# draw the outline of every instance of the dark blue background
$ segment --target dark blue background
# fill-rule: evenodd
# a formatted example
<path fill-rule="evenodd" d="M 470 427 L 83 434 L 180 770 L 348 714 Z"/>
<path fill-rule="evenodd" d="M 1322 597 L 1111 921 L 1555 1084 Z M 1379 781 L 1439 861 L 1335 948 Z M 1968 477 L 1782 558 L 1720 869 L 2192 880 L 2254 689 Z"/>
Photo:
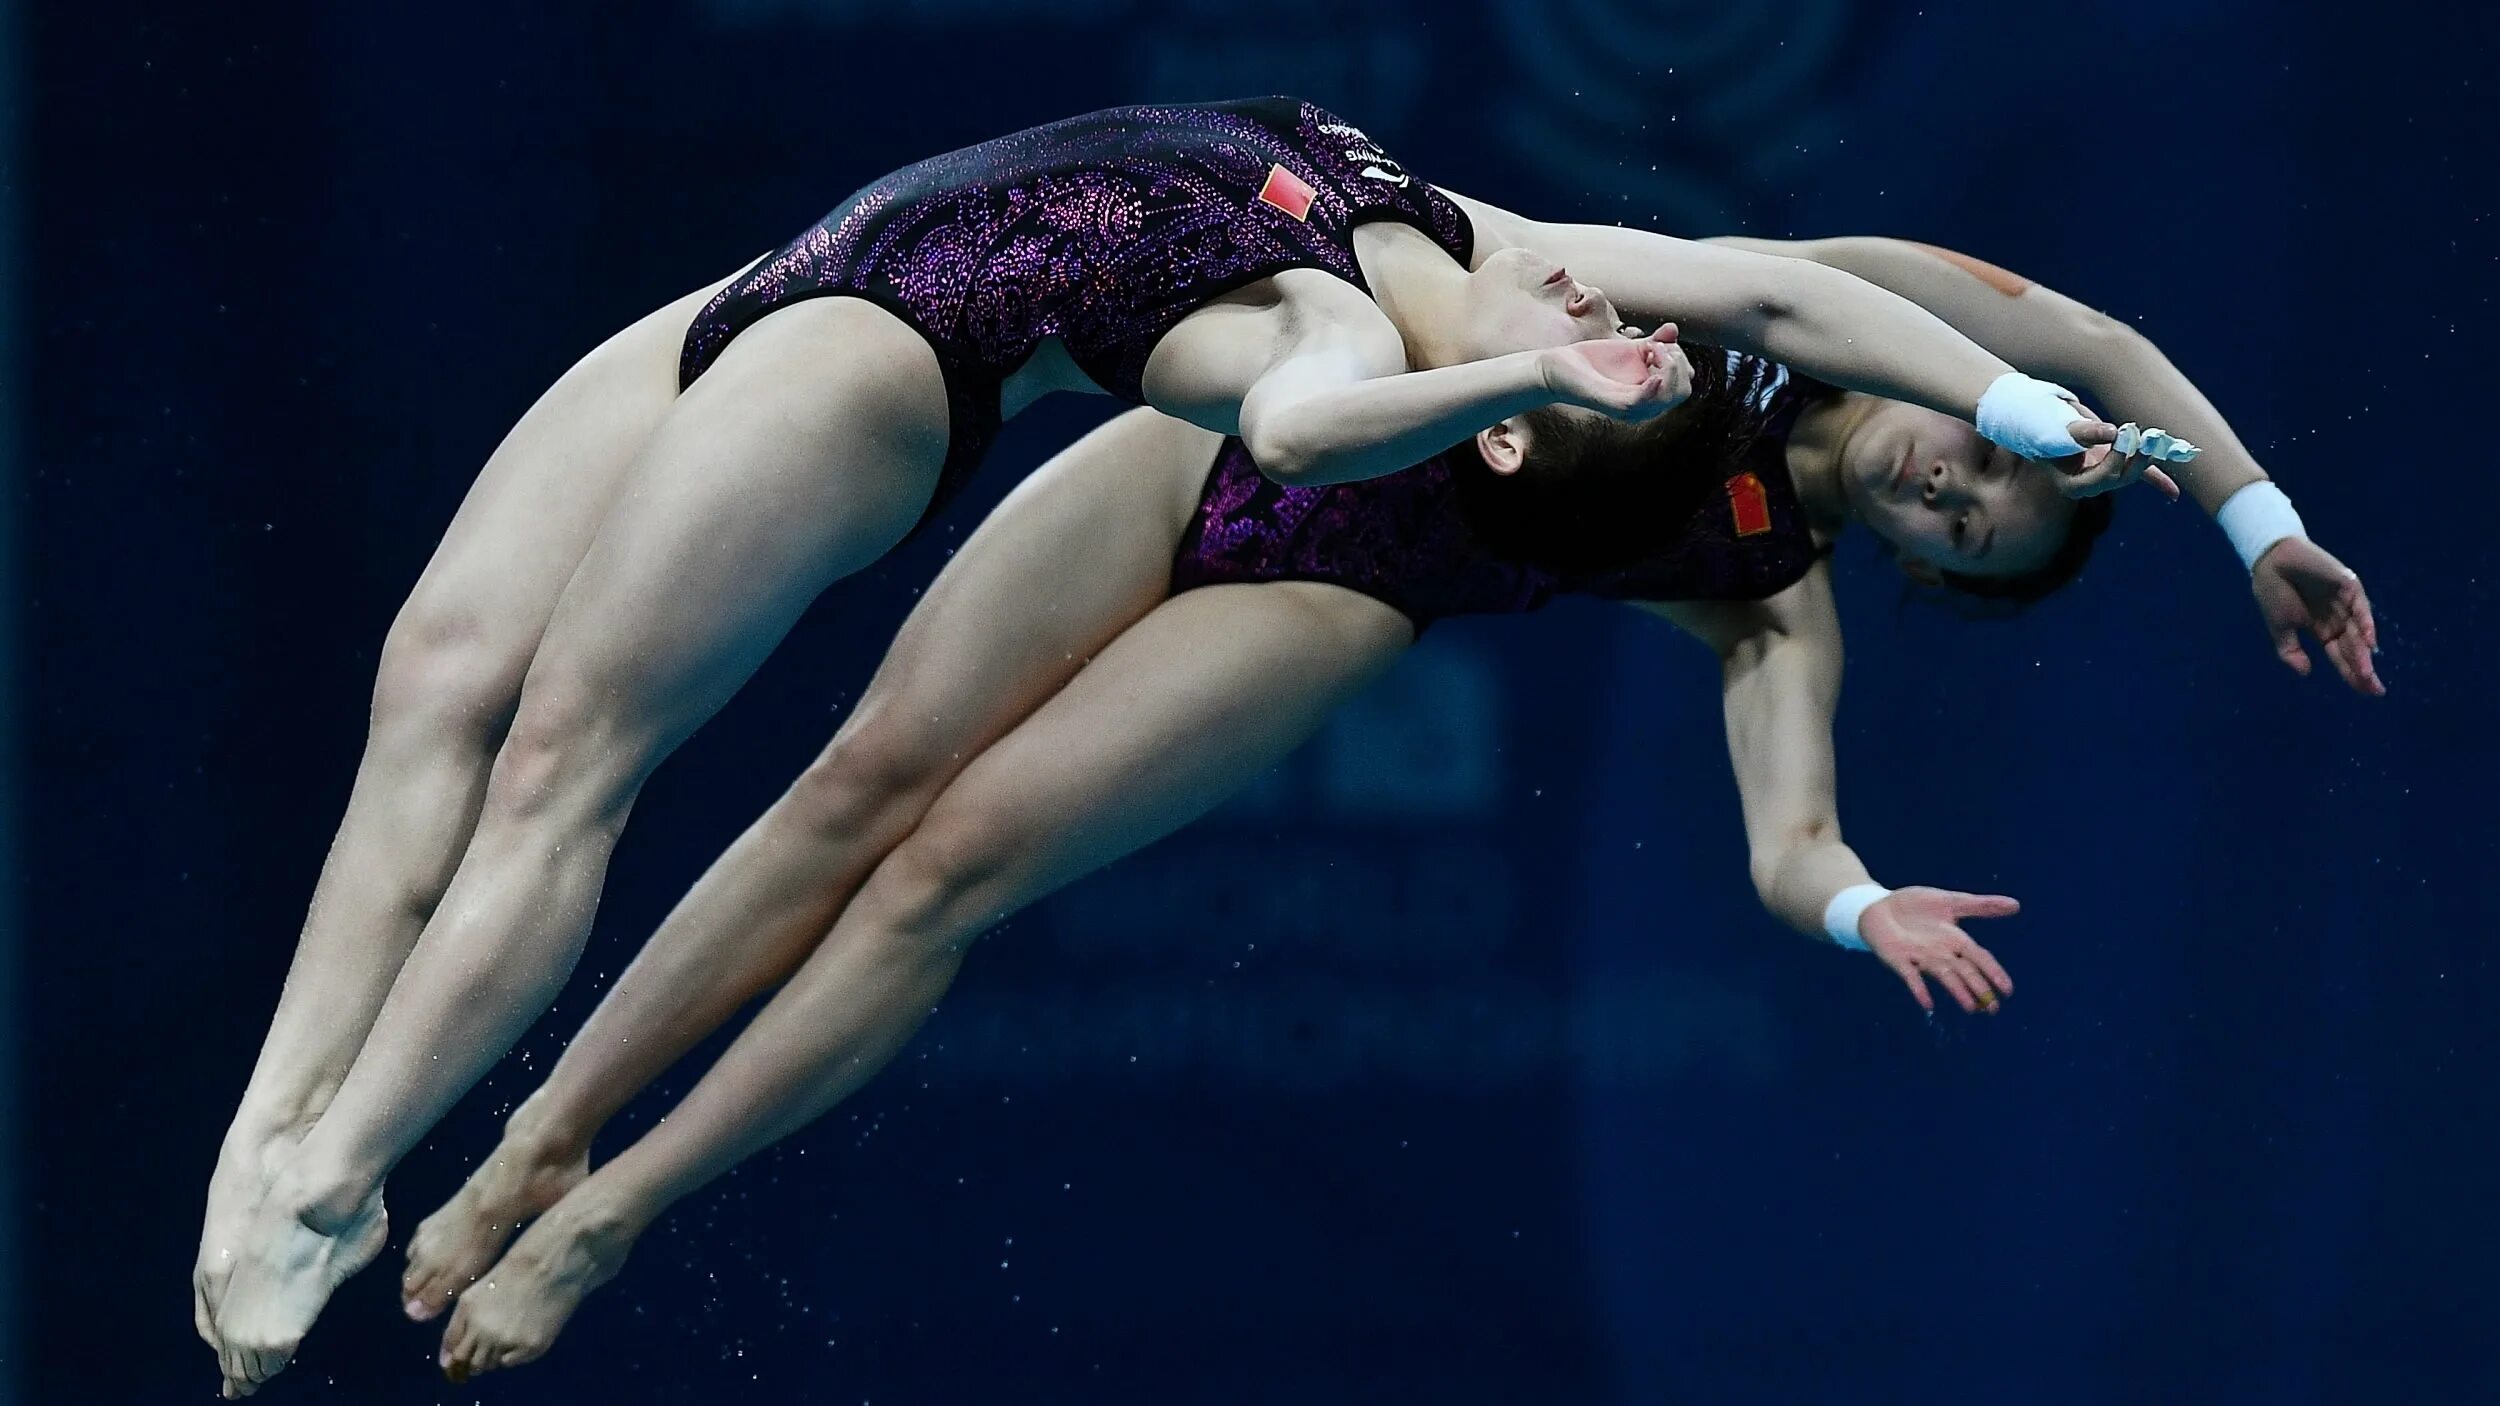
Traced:
<path fill-rule="evenodd" d="M 1107 407 L 1053 404 L 1018 424 L 943 530 L 829 594 L 749 690 L 657 776 L 619 853 L 593 948 L 556 1012 L 393 1179 L 394 1252 L 343 1293 L 271 1401 L 2452 1402 L 2495 1398 L 2493 927 L 2492 403 L 2497 20 L 2436 4 L 1474 0 L 1457 3 L 769 0 L 421 6 L 34 0 L 14 7 L 15 263 L 18 818 L 19 1389 L 37 1402 L 204 1399 L 215 1385 L 185 1302 L 201 1192 L 354 769 L 377 642 L 487 450 L 547 381 L 608 331 L 775 242 L 884 168 L 1031 122 L 1117 101 L 1296 91 L 1354 117 L 1428 178 L 1544 216 L 1631 220 L 1682 233 L 1892 233 L 1973 249 L 2140 325 L 2208 390 L 2377 599 L 2392 696 L 2372 703 L 2273 664 L 2229 549 L 2192 511 L 2133 494 L 2083 585 L 2017 623 L 1976 627 L 1912 606 L 1871 553 L 1842 553 L 1852 657 L 1840 724 L 1848 833 L 1881 878 L 2015 893 L 2027 912 L 1984 933 L 2023 986 L 2003 1020 L 1931 1031 L 1877 966 L 1789 936 L 1753 904 L 1707 657 L 1619 609 L 1449 626 L 1269 782 L 1187 833 L 1009 923 L 914 1049 L 863 1097 L 671 1216 L 540 1366 L 454 1390 L 429 1373 L 435 1334 L 396 1318 L 397 1254 L 673 898 L 821 744 L 944 550 L 1023 469 Z"/>

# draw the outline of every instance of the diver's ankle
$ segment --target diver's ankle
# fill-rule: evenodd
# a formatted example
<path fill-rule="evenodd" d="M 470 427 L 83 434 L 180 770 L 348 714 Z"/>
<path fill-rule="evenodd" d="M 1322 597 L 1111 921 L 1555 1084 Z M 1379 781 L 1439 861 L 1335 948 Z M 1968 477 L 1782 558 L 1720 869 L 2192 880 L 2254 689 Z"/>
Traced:
<path fill-rule="evenodd" d="M 503 1151 L 533 1162 L 554 1165 L 586 1160 L 597 1125 L 571 1118 L 564 1110 L 544 1100 L 542 1092 L 527 1099 L 508 1116 L 502 1136 Z"/>

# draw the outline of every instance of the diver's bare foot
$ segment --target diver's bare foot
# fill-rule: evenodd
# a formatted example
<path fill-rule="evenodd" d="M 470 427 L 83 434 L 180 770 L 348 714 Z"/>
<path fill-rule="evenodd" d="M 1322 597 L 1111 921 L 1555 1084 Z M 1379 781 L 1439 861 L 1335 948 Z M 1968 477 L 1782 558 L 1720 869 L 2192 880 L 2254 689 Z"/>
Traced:
<path fill-rule="evenodd" d="M 213 1350 L 221 1346 L 215 1330 L 215 1314 L 259 1203 L 275 1179 L 279 1167 L 300 1143 L 310 1124 L 294 1123 L 256 1135 L 231 1129 L 223 1143 L 209 1184 L 200 1245 L 193 1274 L 195 1330 Z"/>
<path fill-rule="evenodd" d="M 640 1229 L 639 1222 L 592 1203 L 604 1199 L 576 1194 L 559 1202 L 540 1217 L 460 1300 L 446 1330 L 438 1361 L 454 1384 L 481 1372 L 520 1365 L 543 1356 L 585 1296 L 618 1273 Z"/>
<path fill-rule="evenodd" d="M 288 1365 L 302 1339 L 336 1288 L 380 1254 L 388 1228 L 380 1188 L 343 1217 L 321 1208 L 315 1198 L 294 1194 L 283 1171 L 263 1198 L 233 1262 L 235 1266 L 214 1319 L 227 1399 L 250 1395 Z"/>
<path fill-rule="evenodd" d="M 406 1314 L 420 1323 L 438 1316 L 490 1266 L 523 1222 L 546 1211 L 588 1175 L 587 1151 L 561 1149 L 508 1131 L 500 1144 L 451 1199 L 419 1225 L 409 1243 L 401 1293 Z"/>

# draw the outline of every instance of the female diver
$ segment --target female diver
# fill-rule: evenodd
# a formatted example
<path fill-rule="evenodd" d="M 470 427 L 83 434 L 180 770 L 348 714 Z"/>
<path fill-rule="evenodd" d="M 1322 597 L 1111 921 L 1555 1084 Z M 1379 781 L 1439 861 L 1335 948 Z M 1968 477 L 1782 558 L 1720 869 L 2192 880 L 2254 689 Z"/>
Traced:
<path fill-rule="evenodd" d="M 533 1360 L 664 1208 L 817 1116 L 874 1075 L 942 997 L 973 938 L 1024 904 L 1188 821 L 1279 758 L 1440 615 L 1526 610 L 1563 591 L 1624 599 L 1677 623 L 1720 655 L 1729 741 L 1761 900 L 1793 928 L 1871 950 L 1925 1006 L 1931 980 L 1967 1010 L 1995 1011 L 2012 980 L 1959 923 L 2014 912 L 2013 899 L 1924 888 L 1876 889 L 1837 828 L 1832 728 L 1842 657 L 1826 555 L 1835 533 L 1862 522 L 1915 578 L 2019 602 L 2071 580 L 2108 517 L 2107 499 L 2068 500 L 2056 475 L 1999 450 L 1948 416 L 1807 381 L 1758 358 L 1696 352 L 1694 398 L 1667 417 L 1648 472 L 1539 476 L 1534 441 L 1575 430 L 1538 412 L 1506 419 L 1461 448 L 1395 477 L 1334 487 L 1281 487 L 1260 476 L 1240 440 L 1141 410 L 1111 421 L 1041 468 L 982 525 L 912 613 L 860 706 L 816 764 L 701 879 L 606 996 L 469 1184 L 416 1231 L 403 1287 L 410 1316 L 431 1319 L 460 1297 L 440 1354 L 454 1377 Z M 2186 429 L 2211 447 L 2181 473 L 2206 506 L 2274 493 L 2227 425 L 2151 344 L 2072 302 L 1971 260 L 1885 239 L 1786 246 L 1909 292 L 2009 359 L 2057 374 L 2116 407 Z M 2355 576 L 2289 524 L 2250 530 L 2225 509 L 2269 624 L 2305 673 L 2295 628 L 2310 628 L 2355 691 L 2377 693 L 2368 603 Z M 593 1132 L 694 1043 L 775 983 L 786 983 L 669 1115 L 593 1174 L 587 1156 Z M 2094 471 L 2115 484 L 2152 467 L 2140 453 Z M 521 1221 L 537 1222 L 497 1259 Z"/>
<path fill-rule="evenodd" d="M 1638 426 L 1682 398 L 1689 369 L 1667 336 L 1622 337 L 1604 284 L 1630 312 L 1825 379 L 1980 421 L 2000 444 L 2070 465 L 2116 432 L 1907 301 L 1832 268 L 1614 228 L 1529 222 L 1416 180 L 1360 130 L 1306 102 L 1270 99 L 1098 111 L 937 157 L 883 178 L 750 269 L 648 315 L 577 364 L 524 417 L 488 462 L 384 644 L 367 746 L 269 1032 L 213 1172 L 194 1282 L 196 1319 L 238 1395 L 280 1371 L 335 1286 L 380 1250 L 385 1175 L 553 998 L 585 939 L 611 850 L 644 777 L 743 682 L 816 594 L 887 551 L 972 471 L 1001 421 L 1052 389 L 1103 392 L 1244 440 L 1269 476 L 1313 486 L 1389 473 L 1531 408 L 1585 419 L 1583 453 L 1630 453 Z"/>

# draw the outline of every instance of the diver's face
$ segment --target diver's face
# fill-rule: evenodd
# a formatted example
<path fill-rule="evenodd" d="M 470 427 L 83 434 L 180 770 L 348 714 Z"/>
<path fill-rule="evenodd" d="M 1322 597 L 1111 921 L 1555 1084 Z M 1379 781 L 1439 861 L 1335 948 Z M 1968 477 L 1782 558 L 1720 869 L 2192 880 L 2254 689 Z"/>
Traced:
<path fill-rule="evenodd" d="M 1470 275 L 1466 286 L 1467 324 L 1471 356 L 1477 359 L 1607 337 L 1632 335 L 1603 291 L 1575 281 L 1563 267 L 1529 250 L 1513 247 L 1496 251 Z"/>
<path fill-rule="evenodd" d="M 2075 505 L 2060 493 L 2053 471 L 1988 442 L 1970 424 L 1922 408 L 1890 401 L 1880 403 L 1848 441 L 1842 466 L 1844 489 L 1857 516 L 1892 545 L 1905 570 L 1917 576 L 1945 572 L 1978 577 L 2021 576 L 2046 564 L 2063 541 Z"/>
<path fill-rule="evenodd" d="M 1610 337 L 1639 338 L 1641 330 L 1625 326 L 1613 304 L 1601 290 L 1575 281 L 1561 265 L 1531 251 L 1514 247 L 1497 250 L 1470 274 L 1466 287 L 1466 323 L 1470 359 L 1480 359 Z M 1604 419 L 1602 412 L 1576 407 L 1559 407 L 1558 415 Z"/>

